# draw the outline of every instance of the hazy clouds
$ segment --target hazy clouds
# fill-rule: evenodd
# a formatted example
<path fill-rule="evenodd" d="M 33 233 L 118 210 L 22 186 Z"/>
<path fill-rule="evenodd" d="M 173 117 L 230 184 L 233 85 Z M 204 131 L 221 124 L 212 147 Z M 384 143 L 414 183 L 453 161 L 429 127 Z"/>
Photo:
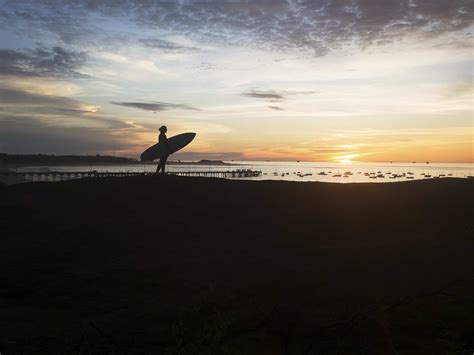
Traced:
<path fill-rule="evenodd" d="M 270 100 L 271 101 L 279 101 L 284 99 L 283 95 L 277 92 L 273 91 L 253 90 L 249 91 L 247 91 L 242 93 L 241 95 L 253 98 L 266 99 Z"/>
<path fill-rule="evenodd" d="M 176 43 L 156 38 L 148 38 L 144 39 L 137 41 L 147 47 L 161 50 L 165 52 L 171 53 L 175 53 L 190 52 L 200 51 L 200 49 L 193 47 L 181 45 Z"/>
<path fill-rule="evenodd" d="M 166 33 L 180 34 L 199 42 L 232 46 L 246 46 L 268 50 L 289 51 L 307 51 L 319 56 L 342 46 L 356 46 L 365 47 L 393 41 L 406 36 L 416 36 L 422 38 L 431 38 L 455 31 L 462 30 L 472 25 L 474 8 L 473 2 L 468 0 L 420 0 L 296 1 L 234 1 L 230 2 L 174 1 L 147 0 L 115 2 L 105 1 L 17 1 L 4 1 L 0 15 L 6 24 L 19 31 L 25 30 L 20 26 L 29 23 L 29 30 L 38 29 L 39 33 L 47 31 L 56 35 L 65 43 L 77 43 L 81 41 L 112 40 L 115 34 L 110 32 L 104 33 L 101 23 L 93 21 L 100 16 L 133 22 L 137 27 L 145 29 L 158 29 Z M 170 51 L 197 50 L 195 48 L 173 43 L 160 38 L 139 39 L 143 45 Z"/>
<path fill-rule="evenodd" d="M 87 78 L 88 76 L 77 71 L 86 64 L 87 56 L 84 52 L 79 52 L 71 50 L 67 50 L 58 46 L 51 48 L 43 48 L 16 50 L 10 49 L 0 49 L 0 74 L 6 75 L 23 76 L 32 76 L 49 77 L 64 78 L 68 77 L 77 78 Z"/>
<path fill-rule="evenodd" d="M 0 112 L 0 151 L 10 153 L 21 153 L 25 154 L 29 153 L 64 154 L 82 154 L 86 153 L 93 154 L 104 151 L 112 151 L 113 149 L 120 148 L 124 149 L 133 147 L 133 144 L 127 143 L 133 140 L 133 132 L 125 131 L 119 131 L 115 128 L 99 128 L 83 127 L 55 126 L 27 115 L 10 115 Z"/>
<path fill-rule="evenodd" d="M 152 112 L 171 110 L 175 109 L 176 110 L 184 110 L 199 111 L 199 109 L 188 105 L 162 102 L 152 101 L 154 102 L 120 102 L 112 101 L 111 103 L 115 105 L 123 106 L 133 108 L 149 111 L 154 111 Z"/>
<path fill-rule="evenodd" d="M 291 96 L 300 95 L 311 95 L 317 93 L 317 91 L 303 91 L 273 90 L 266 90 L 253 89 L 245 91 L 240 95 L 253 98 L 262 99 L 271 102 L 279 102 L 287 99 Z M 273 106 L 269 108 L 274 108 Z"/>

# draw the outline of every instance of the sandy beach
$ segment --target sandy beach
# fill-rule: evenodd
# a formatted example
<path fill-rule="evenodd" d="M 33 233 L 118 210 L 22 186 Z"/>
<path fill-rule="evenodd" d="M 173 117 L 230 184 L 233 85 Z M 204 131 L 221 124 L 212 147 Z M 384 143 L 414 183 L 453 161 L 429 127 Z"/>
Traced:
<path fill-rule="evenodd" d="M 0 201 L 2 231 L 0 241 L 0 352 L 7 354 L 21 352 L 112 353 L 347 354 L 432 354 L 459 353 L 474 350 L 474 232 L 474 182 L 469 179 L 445 179 L 379 184 L 347 184 L 233 181 L 224 179 L 146 176 L 142 177 L 91 179 L 53 183 L 29 183 L 0 188 Z"/>

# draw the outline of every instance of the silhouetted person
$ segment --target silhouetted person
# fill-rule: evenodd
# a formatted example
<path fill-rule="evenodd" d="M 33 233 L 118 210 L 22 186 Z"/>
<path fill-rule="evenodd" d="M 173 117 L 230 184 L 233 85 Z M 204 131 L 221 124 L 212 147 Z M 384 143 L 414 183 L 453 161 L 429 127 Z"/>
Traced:
<path fill-rule="evenodd" d="M 163 126 L 159 128 L 159 132 L 160 132 L 158 139 L 158 143 L 162 143 L 166 145 L 167 148 L 169 152 L 169 149 L 166 134 L 167 130 L 167 126 Z M 160 169 L 162 174 L 165 174 L 165 168 L 167 159 L 169 155 L 166 155 L 161 157 L 159 163 L 157 167 L 156 173 L 160 173 Z"/>

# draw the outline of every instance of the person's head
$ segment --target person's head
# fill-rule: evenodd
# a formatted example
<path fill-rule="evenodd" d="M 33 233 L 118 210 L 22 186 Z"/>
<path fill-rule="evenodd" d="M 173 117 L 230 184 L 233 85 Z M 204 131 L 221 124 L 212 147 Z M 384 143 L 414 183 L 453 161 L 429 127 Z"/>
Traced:
<path fill-rule="evenodd" d="M 165 126 L 161 126 L 159 129 L 160 133 L 164 133 L 163 134 L 167 132 L 167 127 Z"/>

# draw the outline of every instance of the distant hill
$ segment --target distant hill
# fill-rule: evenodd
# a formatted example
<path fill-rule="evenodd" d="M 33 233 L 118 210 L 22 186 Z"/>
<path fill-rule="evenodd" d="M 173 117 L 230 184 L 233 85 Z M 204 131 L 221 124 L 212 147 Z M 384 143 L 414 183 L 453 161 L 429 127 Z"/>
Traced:
<path fill-rule="evenodd" d="M 92 156 L 70 155 L 46 155 L 42 154 L 26 155 L 20 155 L 0 154 L 0 162 L 6 165 L 91 165 L 114 164 L 130 164 L 139 163 L 136 159 L 124 157 L 105 156 L 99 155 Z"/>
<path fill-rule="evenodd" d="M 235 165 L 233 164 L 227 163 L 220 160 L 200 160 L 196 162 L 195 161 L 191 162 L 177 161 L 169 161 L 168 164 L 172 164 L 181 165 L 179 164 L 186 165 Z"/>

